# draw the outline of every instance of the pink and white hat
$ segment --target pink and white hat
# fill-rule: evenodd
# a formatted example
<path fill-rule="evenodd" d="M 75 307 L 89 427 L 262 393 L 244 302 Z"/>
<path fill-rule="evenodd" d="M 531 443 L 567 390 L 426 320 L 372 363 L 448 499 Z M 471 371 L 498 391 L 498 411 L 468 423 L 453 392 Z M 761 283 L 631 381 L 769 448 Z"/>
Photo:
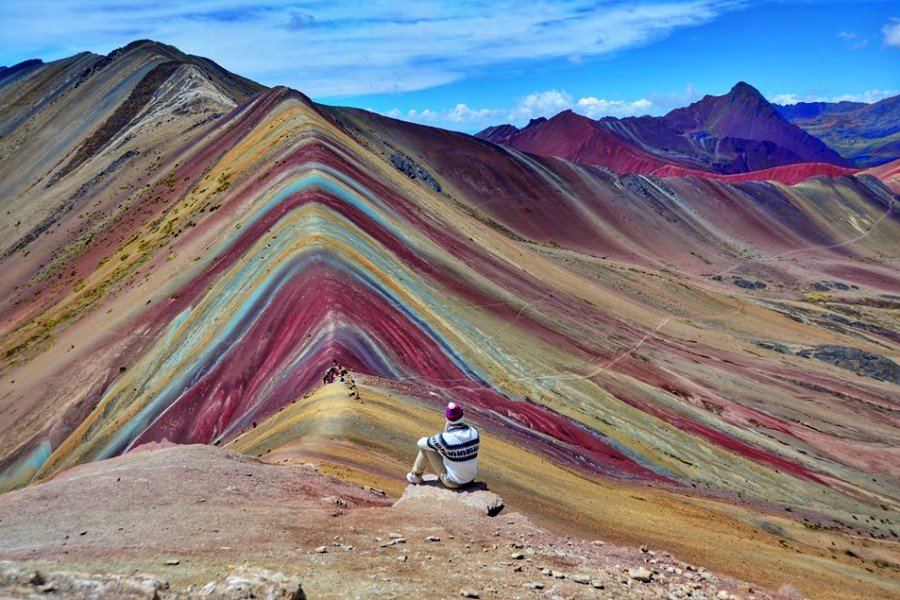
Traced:
<path fill-rule="evenodd" d="M 464 415 L 463 408 L 459 405 L 453 402 L 450 402 L 445 409 L 445 416 L 448 422 L 457 422 L 462 420 Z"/>

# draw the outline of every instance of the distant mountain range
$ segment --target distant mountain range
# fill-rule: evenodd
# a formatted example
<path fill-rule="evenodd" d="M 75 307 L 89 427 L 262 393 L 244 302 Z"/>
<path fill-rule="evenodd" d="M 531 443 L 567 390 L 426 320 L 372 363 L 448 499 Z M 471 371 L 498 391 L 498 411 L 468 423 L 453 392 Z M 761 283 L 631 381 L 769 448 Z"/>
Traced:
<path fill-rule="evenodd" d="M 900 156 L 900 95 L 871 104 L 849 102 L 831 103 L 802 103 L 786 106 L 775 106 L 782 116 L 808 133 L 820 139 L 857 167 L 869 167 L 881 165 Z"/>
<path fill-rule="evenodd" d="M 493 126 L 477 133 L 476 137 L 535 154 L 560 157 L 582 163 L 606 167 L 620 173 L 715 176 L 756 173 L 769 177 L 791 173 L 788 183 L 796 183 L 796 178 L 820 174 L 831 176 L 851 172 L 854 168 L 883 164 L 900 156 L 900 103 L 896 97 L 872 105 L 846 102 L 778 106 L 771 103 L 757 90 L 745 82 L 739 82 L 724 96 L 706 96 L 697 102 L 659 117 L 647 116 L 622 118 L 606 117 L 596 120 L 566 110 L 553 117 L 536 119 L 521 129 L 509 124 Z M 800 165 L 789 170 L 781 167 Z"/>

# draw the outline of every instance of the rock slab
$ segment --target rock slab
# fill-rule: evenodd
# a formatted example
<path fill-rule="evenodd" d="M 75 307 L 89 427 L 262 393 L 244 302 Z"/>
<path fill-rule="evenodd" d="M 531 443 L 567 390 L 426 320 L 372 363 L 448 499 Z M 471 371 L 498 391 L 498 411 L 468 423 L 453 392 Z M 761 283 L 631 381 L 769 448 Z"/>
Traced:
<path fill-rule="evenodd" d="M 498 515 L 505 508 L 505 502 L 500 496 L 489 491 L 484 483 L 478 482 L 459 489 L 448 489 L 438 482 L 435 476 L 426 475 L 424 483 L 417 485 L 409 485 L 393 506 L 397 507 L 411 501 L 440 502 L 458 503 L 474 508 L 490 517 Z"/>

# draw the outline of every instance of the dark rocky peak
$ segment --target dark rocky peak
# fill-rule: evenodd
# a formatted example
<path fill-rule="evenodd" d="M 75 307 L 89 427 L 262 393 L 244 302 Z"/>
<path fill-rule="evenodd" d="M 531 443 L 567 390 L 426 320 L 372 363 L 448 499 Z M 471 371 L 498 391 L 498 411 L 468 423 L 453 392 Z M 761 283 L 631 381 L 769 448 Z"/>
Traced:
<path fill-rule="evenodd" d="M 749 84 L 743 81 L 740 81 L 734 85 L 727 95 L 733 98 L 745 98 L 764 102 L 768 103 L 764 96 L 755 88 Z"/>
<path fill-rule="evenodd" d="M 672 126 L 684 132 L 707 131 L 719 136 L 750 137 L 739 135 L 746 125 L 756 121 L 773 119 L 786 122 L 760 92 L 750 85 L 742 81 L 736 84 L 728 93 L 720 96 L 708 95 L 686 107 L 672 110 L 664 118 Z"/>
<path fill-rule="evenodd" d="M 495 143 L 499 143 L 517 133 L 521 130 L 510 124 L 500 124 L 502 125 L 490 126 L 480 131 L 474 135 L 474 137 Z"/>

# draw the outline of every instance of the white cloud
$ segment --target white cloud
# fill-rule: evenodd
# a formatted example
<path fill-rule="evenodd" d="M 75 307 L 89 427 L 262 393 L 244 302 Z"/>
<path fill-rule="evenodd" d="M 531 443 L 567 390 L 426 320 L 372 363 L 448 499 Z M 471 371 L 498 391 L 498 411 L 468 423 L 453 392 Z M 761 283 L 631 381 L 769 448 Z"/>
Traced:
<path fill-rule="evenodd" d="M 772 97 L 768 98 L 772 103 L 782 105 L 791 105 L 803 102 L 814 102 L 820 100 L 808 99 L 810 100 L 804 99 L 795 94 L 787 93 L 773 95 Z"/>
<path fill-rule="evenodd" d="M 298 88 L 318 99 L 359 94 L 401 92 L 429 88 L 523 62 L 557 59 L 585 60 L 653 42 L 681 28 L 701 25 L 743 5 L 739 0 L 534 0 L 525 4 L 509 0 L 423 0 L 413 3 L 379 0 L 354 3 L 349 11 L 347 3 L 306 0 L 197 0 L 187 3 L 122 0 L 73 0 L 52 3 L 52 9 L 36 9 L 33 2 L 4 2 L 0 42 L 0 65 L 28 58 L 60 58 L 84 50 L 106 53 L 137 38 L 151 38 L 175 45 L 187 52 L 208 56 L 229 69 L 269 85 L 283 84 Z"/>
<path fill-rule="evenodd" d="M 530 94 L 519 100 L 514 108 L 510 110 L 506 120 L 514 123 L 523 124 L 532 119 L 540 117 L 550 117 L 573 107 L 572 96 L 564 91 L 550 90 Z"/>
<path fill-rule="evenodd" d="M 828 96 L 810 93 L 800 95 L 791 93 L 778 94 L 771 96 L 770 101 L 776 104 L 787 105 L 796 104 L 802 102 L 838 102 L 847 101 L 854 102 L 873 103 L 900 94 L 900 90 L 893 90 L 871 89 L 859 93 L 851 94 L 844 94 Z"/>
<path fill-rule="evenodd" d="M 428 109 L 420 110 L 412 109 L 405 112 L 395 108 L 385 114 L 390 117 L 421 123 L 446 126 L 461 125 L 468 125 L 484 123 L 490 124 L 504 117 L 505 113 L 502 109 L 473 109 L 462 103 L 458 103 L 454 108 L 443 110 L 434 110 Z"/>
<path fill-rule="evenodd" d="M 884 45 L 900 48 L 900 19 L 896 18 L 892 18 L 889 23 L 885 24 L 881 30 L 884 37 Z"/>
<path fill-rule="evenodd" d="M 576 105 L 578 112 L 595 119 L 610 115 L 619 117 L 640 115 L 647 114 L 649 110 L 653 107 L 653 103 L 649 100 L 644 98 L 631 102 L 620 101 L 616 100 L 612 101 L 593 97 L 586 97 L 578 100 Z"/>
<path fill-rule="evenodd" d="M 611 100 L 593 97 L 583 97 L 576 100 L 567 91 L 554 89 L 537 92 L 522 97 L 511 108 L 488 108 L 474 109 L 465 104 L 460 103 L 451 109 L 413 109 L 405 111 L 395 108 L 385 113 L 387 116 L 420 123 L 467 131 L 476 131 L 488 126 L 509 123 L 519 126 L 525 125 L 532 119 L 540 117 L 549 118 L 565 110 L 570 110 L 594 119 L 598 119 L 604 116 L 616 116 L 621 117 L 648 114 L 659 114 L 679 104 L 671 105 L 668 100 L 675 98 L 683 98 L 684 94 L 653 95 L 666 101 L 657 103 L 644 97 L 633 101 Z M 693 90 L 692 86 L 688 86 L 687 90 Z"/>

